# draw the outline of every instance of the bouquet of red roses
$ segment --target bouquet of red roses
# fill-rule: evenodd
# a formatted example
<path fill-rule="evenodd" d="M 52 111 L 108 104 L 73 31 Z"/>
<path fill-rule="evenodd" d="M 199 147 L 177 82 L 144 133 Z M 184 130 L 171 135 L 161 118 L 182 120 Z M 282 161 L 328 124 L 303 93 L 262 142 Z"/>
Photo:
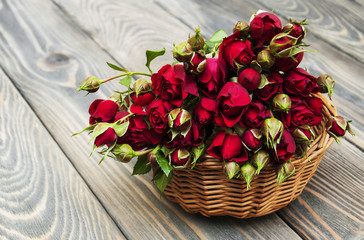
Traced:
<path fill-rule="evenodd" d="M 109 63 L 110 67 L 124 73 L 101 81 L 93 76 L 87 78 L 79 89 L 91 92 L 97 91 L 101 84 L 120 77 L 120 83 L 128 88 L 122 92 L 117 91 L 108 100 L 96 99 L 89 108 L 90 118 L 90 126 L 82 130 L 93 133 L 94 149 L 101 149 L 102 161 L 107 155 L 121 162 L 129 162 L 132 158 L 138 157 L 132 174 L 143 174 L 153 170 L 153 180 L 162 192 L 172 178 L 174 168 L 193 168 L 202 154 L 206 153 L 221 160 L 228 178 L 244 178 L 249 188 L 251 180 L 269 163 L 276 165 L 278 170 L 277 179 L 278 184 L 293 174 L 295 169 L 290 160 L 293 155 L 304 155 L 308 146 L 315 137 L 311 128 L 321 123 L 323 116 L 323 102 L 315 94 L 321 92 L 332 96 L 335 83 L 332 77 L 326 74 L 315 77 L 302 68 L 297 68 L 304 55 L 306 45 L 303 41 L 305 34 L 305 21 L 291 21 L 283 27 L 277 16 L 270 12 L 259 11 L 252 16 L 249 24 L 240 20 L 233 29 L 233 34 L 229 36 L 222 30 L 217 31 L 209 40 L 204 39 L 199 30 L 185 42 L 174 45 L 173 55 L 176 60 L 173 64 L 164 66 L 154 74 L 150 68 L 150 62 L 166 51 L 147 51 L 147 66 L 151 73 L 132 72 Z M 348 121 L 340 116 L 331 117 L 326 126 L 330 135 L 336 138 L 345 134 L 347 129 L 351 133 Z M 132 83 L 132 75 L 150 76 L 150 80 L 141 78 Z"/>

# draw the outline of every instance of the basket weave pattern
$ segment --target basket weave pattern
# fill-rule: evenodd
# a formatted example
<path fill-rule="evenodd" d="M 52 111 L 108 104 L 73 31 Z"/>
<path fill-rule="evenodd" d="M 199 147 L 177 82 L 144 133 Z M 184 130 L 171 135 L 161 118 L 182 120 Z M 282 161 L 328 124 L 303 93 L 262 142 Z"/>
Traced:
<path fill-rule="evenodd" d="M 216 216 L 221 215 L 239 218 L 246 218 L 262 216 L 276 211 L 284 207 L 299 196 L 315 172 L 324 154 L 335 140 L 327 134 L 325 126 L 328 117 L 324 117 L 320 125 L 314 127 L 316 138 L 309 147 L 307 153 L 307 157 L 299 158 L 295 156 L 291 159 L 295 167 L 295 174 L 280 184 L 277 188 L 277 177 L 274 166 L 270 165 L 264 167 L 251 183 L 252 188 L 248 190 L 245 181 L 241 179 L 228 179 L 223 171 L 222 161 L 213 157 L 207 155 L 203 156 L 199 163 L 192 169 L 175 169 L 173 178 L 164 191 L 164 193 L 168 199 L 179 204 L 186 211 L 192 213 L 200 213 L 205 216 Z M 320 94 L 315 95 L 323 100 L 323 111 L 327 114 L 334 116 L 337 114 L 335 106 Z"/>

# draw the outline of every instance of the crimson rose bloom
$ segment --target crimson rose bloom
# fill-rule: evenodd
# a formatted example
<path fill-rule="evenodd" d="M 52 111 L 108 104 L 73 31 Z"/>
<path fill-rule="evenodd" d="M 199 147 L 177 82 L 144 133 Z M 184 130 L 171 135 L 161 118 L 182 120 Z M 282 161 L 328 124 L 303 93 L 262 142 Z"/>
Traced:
<path fill-rule="evenodd" d="M 296 23 L 293 23 L 293 28 L 290 33 L 289 35 L 293 37 L 298 38 L 297 43 L 298 45 L 301 42 L 304 36 L 305 35 L 303 26 Z"/>
<path fill-rule="evenodd" d="M 283 90 L 282 86 L 283 80 L 281 76 L 277 73 L 275 72 L 271 72 L 268 76 L 268 78 L 269 84 L 268 84 L 261 89 L 257 89 L 254 93 L 254 95 L 260 99 L 260 100 L 267 101 L 273 97 L 278 91 L 281 92 L 283 92 Z"/>
<path fill-rule="evenodd" d="M 246 147 L 247 147 L 251 150 L 255 150 L 259 149 L 262 145 L 263 143 L 262 136 L 259 129 L 249 129 L 251 130 L 246 130 L 242 136 L 242 140 Z"/>
<path fill-rule="evenodd" d="M 97 137 L 96 138 L 94 144 L 98 147 L 104 144 L 114 143 L 113 142 L 115 141 L 117 137 L 115 132 L 110 126 L 106 131 Z"/>
<path fill-rule="evenodd" d="M 190 62 L 184 64 L 185 69 L 189 72 L 195 74 L 199 74 L 204 71 L 204 70 L 206 66 L 204 62 L 206 58 L 203 56 L 195 52 Z"/>
<path fill-rule="evenodd" d="M 263 104 L 259 102 L 252 102 L 249 106 L 241 119 L 241 121 L 239 122 L 242 127 L 247 128 L 259 128 L 263 122 L 266 118 L 271 116 L 270 112 L 266 109 L 265 108 Z"/>
<path fill-rule="evenodd" d="M 322 120 L 322 110 L 323 104 L 321 98 L 311 97 L 302 99 L 298 98 L 291 98 L 292 102 L 291 109 L 288 114 L 282 113 L 282 121 L 285 127 L 291 130 L 302 125 L 307 124 L 313 126 L 319 124 Z"/>
<path fill-rule="evenodd" d="M 216 112 L 217 107 L 216 102 L 215 100 L 204 97 L 201 100 L 194 110 L 194 114 L 196 121 L 202 125 L 209 125 L 214 123 Z"/>
<path fill-rule="evenodd" d="M 318 92 L 322 89 L 317 85 L 317 79 L 302 68 L 296 68 L 286 73 L 284 77 L 284 81 L 283 86 L 285 91 L 290 94 L 305 97 L 309 96 L 309 94 Z"/>
<path fill-rule="evenodd" d="M 155 100 L 148 106 L 147 115 L 149 119 L 151 125 L 154 130 L 158 133 L 163 133 L 164 131 L 167 127 L 168 120 L 167 119 L 167 115 L 173 108 L 173 106 L 168 102 L 161 99 L 157 99 L 159 100 Z"/>
<path fill-rule="evenodd" d="M 118 138 L 117 144 L 128 144 L 134 149 L 132 150 L 138 151 L 151 146 L 159 144 L 162 141 L 163 135 L 159 134 L 153 129 L 149 129 L 148 125 L 142 116 L 138 115 L 135 115 L 129 118 L 129 124 L 127 132 L 120 138 Z M 129 112 L 124 111 L 122 112 L 118 112 L 115 117 L 115 121 L 120 119 L 129 114 Z"/>
<path fill-rule="evenodd" d="M 234 62 L 238 63 L 240 65 L 248 65 L 254 60 L 255 56 L 251 48 L 251 42 L 247 40 L 243 41 L 237 39 L 240 33 L 237 30 L 235 33 L 224 39 L 219 48 L 219 54 L 218 59 L 222 66 L 226 66 L 230 70 L 236 70 L 237 68 Z"/>
<path fill-rule="evenodd" d="M 239 74 L 238 78 L 238 82 L 250 92 L 251 92 L 257 89 L 260 83 L 261 77 L 260 73 L 256 70 L 252 68 L 246 68 Z"/>
<path fill-rule="evenodd" d="M 250 103 L 251 99 L 247 90 L 238 83 L 232 82 L 227 82 L 221 90 L 217 98 L 218 114 L 217 112 L 216 123 L 221 127 L 232 127 L 238 122 L 239 122 L 241 117 L 246 109 L 246 106 Z"/>
<path fill-rule="evenodd" d="M 107 100 L 97 99 L 90 105 L 89 110 L 89 114 L 91 115 L 89 121 L 90 125 L 91 125 L 97 122 L 114 122 L 115 115 L 118 109 L 118 105 L 113 101 L 111 100 Z"/>
<path fill-rule="evenodd" d="M 158 95 L 160 99 L 166 100 L 175 106 L 180 107 L 183 101 L 188 95 L 188 93 L 193 95 L 198 96 L 198 92 L 197 85 L 192 75 L 187 73 L 182 65 L 175 65 L 173 66 L 169 65 L 165 65 L 156 73 L 152 75 L 151 80 L 154 93 Z"/>
<path fill-rule="evenodd" d="M 294 139 L 290 133 L 286 130 L 284 130 L 282 136 L 281 140 L 280 141 L 278 145 L 277 143 L 277 154 L 274 153 L 274 149 L 270 151 L 271 159 L 278 163 L 282 163 L 289 160 L 293 155 L 296 150 L 296 145 Z"/>
<path fill-rule="evenodd" d="M 155 95 L 151 92 L 146 92 L 148 93 L 143 93 L 136 96 L 136 93 L 132 93 L 130 96 L 132 100 L 136 105 L 141 106 L 145 106 L 152 102 L 155 98 Z"/>
<path fill-rule="evenodd" d="M 180 134 L 177 136 L 171 141 L 170 142 L 171 136 L 164 144 L 166 147 L 170 149 L 175 148 L 179 149 L 182 148 L 188 148 L 192 146 L 197 146 L 201 144 L 203 135 L 202 134 L 202 126 L 197 124 L 193 121 L 190 129 L 186 136 L 187 137 L 184 137 Z"/>
<path fill-rule="evenodd" d="M 277 34 L 281 32 L 281 26 L 282 28 L 281 22 L 277 16 L 272 13 L 268 12 L 262 12 L 254 17 L 250 23 L 250 31 L 254 42 L 258 43 L 256 48 L 260 48 L 264 45 L 268 45 L 273 37 Z"/>
<path fill-rule="evenodd" d="M 241 140 L 241 139 L 238 135 L 234 134 L 228 134 L 223 131 L 220 131 L 215 137 L 212 143 L 208 149 L 207 148 L 207 153 L 212 156 L 223 160 L 226 161 L 242 162 L 248 160 L 248 155 L 247 151 L 243 146 Z"/>
<path fill-rule="evenodd" d="M 184 166 L 190 158 L 190 155 L 186 149 L 175 149 L 170 155 L 171 162 L 173 166 Z M 183 157 L 178 156 L 182 153 Z"/>
<path fill-rule="evenodd" d="M 225 72 L 220 65 L 217 58 L 209 58 L 207 59 L 206 60 L 206 68 L 202 74 L 198 75 L 199 82 L 198 85 L 199 90 L 204 93 L 207 97 L 212 98 L 216 98 L 224 82 L 225 74 Z"/>
<path fill-rule="evenodd" d="M 273 71 L 286 71 L 284 72 L 291 70 L 295 68 L 299 65 L 303 58 L 304 52 L 301 52 L 295 55 L 294 56 L 297 61 L 290 57 L 282 58 L 276 58 L 276 60 L 274 64 L 271 69 Z"/>

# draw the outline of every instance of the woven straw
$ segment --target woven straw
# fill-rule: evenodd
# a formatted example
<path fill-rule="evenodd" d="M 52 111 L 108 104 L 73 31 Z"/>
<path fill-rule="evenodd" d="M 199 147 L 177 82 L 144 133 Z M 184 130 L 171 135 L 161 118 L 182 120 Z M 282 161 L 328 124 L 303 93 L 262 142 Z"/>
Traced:
<path fill-rule="evenodd" d="M 250 185 L 252 186 L 248 191 L 245 181 L 241 179 L 236 179 L 228 180 L 223 170 L 222 161 L 208 155 L 203 156 L 200 162 L 192 169 L 175 169 L 173 178 L 164 191 L 164 193 L 168 199 L 181 205 L 184 210 L 190 213 L 200 213 L 205 216 L 216 216 L 221 215 L 239 218 L 246 218 L 262 216 L 276 211 L 284 207 L 298 197 L 315 172 L 324 154 L 331 144 L 335 140 L 327 134 L 325 126 L 327 119 L 327 115 L 336 116 L 337 112 L 333 104 L 320 94 L 314 95 L 322 99 L 324 106 L 323 111 L 325 112 L 323 120 L 320 125 L 314 127 L 316 138 L 309 147 L 307 153 L 308 157 L 299 158 L 293 155 L 292 162 L 295 167 L 295 174 L 280 184 L 277 188 L 277 175 L 273 165 L 269 165 L 262 169 L 259 175 L 257 175 Z"/>

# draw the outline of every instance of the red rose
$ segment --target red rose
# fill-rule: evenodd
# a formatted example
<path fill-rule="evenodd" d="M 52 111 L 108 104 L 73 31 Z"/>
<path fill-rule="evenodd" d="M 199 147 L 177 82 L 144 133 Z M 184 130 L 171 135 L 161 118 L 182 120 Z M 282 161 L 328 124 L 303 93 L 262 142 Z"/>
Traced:
<path fill-rule="evenodd" d="M 152 92 L 148 92 L 146 93 L 142 93 L 137 96 L 136 93 L 132 93 L 130 96 L 132 100 L 136 105 L 141 106 L 145 106 L 152 102 L 155 98 L 155 96 Z"/>
<path fill-rule="evenodd" d="M 318 125 L 322 120 L 322 108 L 323 106 L 321 98 L 309 97 L 304 99 L 296 98 L 291 98 L 292 102 L 291 109 L 288 114 L 282 114 L 282 121 L 285 127 L 290 129 L 298 127 L 307 124 L 310 126 Z"/>
<path fill-rule="evenodd" d="M 116 139 L 117 137 L 115 132 L 110 126 L 105 132 L 95 138 L 95 140 L 94 144 L 98 147 L 102 145 L 107 144 L 113 143 Z"/>
<path fill-rule="evenodd" d="M 221 90 L 217 98 L 218 114 L 217 112 L 216 122 L 219 126 L 224 127 L 233 127 L 240 119 L 245 110 L 247 105 L 250 103 L 251 99 L 247 90 L 238 83 L 232 82 L 227 82 Z"/>
<path fill-rule="evenodd" d="M 238 78 L 238 82 L 245 88 L 250 92 L 251 92 L 257 89 L 260 83 L 261 78 L 260 73 L 256 70 L 252 68 L 246 68 L 239 74 Z"/>
<path fill-rule="evenodd" d="M 207 153 L 212 156 L 223 160 L 226 161 L 242 162 L 248 160 L 248 154 L 246 150 L 243 146 L 241 140 L 241 139 L 238 135 L 234 134 L 228 134 L 223 131 L 220 131 L 215 137 L 212 143 L 208 149 L 207 148 Z"/>
<path fill-rule="evenodd" d="M 320 92 L 320 88 L 317 84 L 317 79 L 301 68 L 296 68 L 286 73 L 284 77 L 284 81 L 283 86 L 285 91 L 290 94 L 305 97 L 309 96 L 309 94 L 314 93 Z"/>
<path fill-rule="evenodd" d="M 263 143 L 262 139 L 262 135 L 260 131 L 260 129 L 248 129 L 250 130 L 246 130 L 242 136 L 242 140 L 246 147 L 250 150 L 255 150 L 259 149 L 262 145 Z"/>
<path fill-rule="evenodd" d="M 281 22 L 277 16 L 272 13 L 268 12 L 262 12 L 255 16 L 250 23 L 250 30 L 253 41 L 257 43 L 257 47 L 260 48 L 264 45 L 268 45 L 273 37 L 277 34 L 281 32 L 281 26 L 282 28 Z"/>
<path fill-rule="evenodd" d="M 249 65 L 254 60 L 255 56 L 251 48 L 251 42 L 247 40 L 243 41 L 236 38 L 240 35 L 238 31 L 230 36 L 224 39 L 219 48 L 219 54 L 218 58 L 222 66 L 226 66 L 230 70 L 237 69 L 235 62 L 240 65 Z"/>
<path fill-rule="evenodd" d="M 195 120 L 202 125 L 207 125 L 214 124 L 214 123 L 216 112 L 217 107 L 216 102 L 215 100 L 204 97 L 201 100 L 194 110 L 194 112 Z"/>
<path fill-rule="evenodd" d="M 281 140 L 280 141 L 278 145 L 277 143 L 277 151 L 275 155 L 274 150 L 271 151 L 271 159 L 278 163 L 282 163 L 289 160 L 292 157 L 296 150 L 296 145 L 294 139 L 290 133 L 286 130 L 284 130 L 282 136 Z"/>
<path fill-rule="evenodd" d="M 154 93 L 158 95 L 162 99 L 168 101 L 175 106 L 179 107 L 182 103 L 189 93 L 193 95 L 198 96 L 198 92 L 197 85 L 192 75 L 185 72 L 183 65 L 175 65 L 173 66 L 169 65 L 165 65 L 156 73 L 152 75 L 151 79 Z"/>
<path fill-rule="evenodd" d="M 188 151 L 185 149 L 175 149 L 170 155 L 171 164 L 178 167 L 186 165 L 186 164 L 190 158 L 190 156 L 189 151 Z"/>
<path fill-rule="evenodd" d="M 254 93 L 255 96 L 264 101 L 268 101 L 270 99 L 279 91 L 279 92 L 283 92 L 282 86 L 283 80 L 281 76 L 277 73 L 275 72 L 271 72 L 268 76 L 268 80 L 269 84 L 266 85 L 262 88 L 261 89 L 257 89 Z"/>
<path fill-rule="evenodd" d="M 288 34 L 293 37 L 298 38 L 297 43 L 298 45 L 301 42 L 305 35 L 305 31 L 303 26 L 299 24 L 295 23 L 293 23 L 293 28 L 292 28 L 290 33 Z"/>
<path fill-rule="evenodd" d="M 107 100 L 97 99 L 90 105 L 89 110 L 89 114 L 91 115 L 89 121 L 90 124 L 93 124 L 97 122 L 113 122 L 115 117 L 115 115 L 118 109 L 118 105 L 113 101 L 111 100 Z"/>
<path fill-rule="evenodd" d="M 173 107 L 169 102 L 158 99 L 159 100 L 154 100 L 148 107 L 147 113 L 149 120 L 150 123 L 153 129 L 158 133 L 163 133 L 164 131 L 167 127 L 167 122 L 168 122 L 167 118 L 168 112 L 172 110 L 174 108 Z"/>
<path fill-rule="evenodd" d="M 304 52 L 301 52 L 293 56 L 297 61 L 290 57 L 282 58 L 276 58 L 276 60 L 274 64 L 271 69 L 273 71 L 283 71 L 285 72 L 294 69 L 299 65 L 303 58 Z"/>
<path fill-rule="evenodd" d="M 195 52 L 190 62 L 184 64 L 185 69 L 189 72 L 195 74 L 199 74 L 204 71 L 204 70 L 206 66 L 205 56 L 203 56 Z"/>
<path fill-rule="evenodd" d="M 182 148 L 188 148 L 192 146 L 197 146 L 201 144 L 202 142 L 202 126 L 199 125 L 192 121 L 192 123 L 191 127 L 189 131 L 185 137 L 180 134 L 178 135 L 171 141 L 171 135 L 170 133 L 170 138 L 164 144 L 166 147 L 170 149 L 175 148 L 179 149 Z"/>
<path fill-rule="evenodd" d="M 266 110 L 263 104 L 259 102 L 251 102 L 251 103 L 243 115 L 240 122 L 238 123 L 245 128 L 259 128 L 263 122 L 266 118 L 271 116 L 270 111 Z"/>
<path fill-rule="evenodd" d="M 138 151 L 151 146 L 159 144 L 162 140 L 163 136 L 155 131 L 154 129 L 150 129 L 148 125 L 142 116 L 138 115 L 135 115 L 129 118 L 129 124 L 128 129 L 124 136 L 120 137 L 117 142 L 119 144 L 128 144 L 134 149 L 132 150 Z M 123 112 L 118 112 L 115 117 L 116 121 L 120 119 L 129 114 L 129 113 L 125 111 Z"/>
<path fill-rule="evenodd" d="M 207 97 L 212 98 L 216 98 L 218 94 L 219 91 L 224 83 L 225 73 L 219 63 L 217 58 L 210 58 L 206 59 L 206 68 L 202 74 L 198 75 L 198 79 L 200 80 L 198 84 L 198 87 Z"/>

